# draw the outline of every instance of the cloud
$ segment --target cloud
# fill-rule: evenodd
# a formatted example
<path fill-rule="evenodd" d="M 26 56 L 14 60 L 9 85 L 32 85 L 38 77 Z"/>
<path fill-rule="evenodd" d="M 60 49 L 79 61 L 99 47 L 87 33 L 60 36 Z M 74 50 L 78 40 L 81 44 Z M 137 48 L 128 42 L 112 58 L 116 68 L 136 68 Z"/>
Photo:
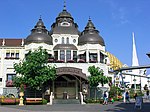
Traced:
<path fill-rule="evenodd" d="M 119 3 L 112 0 L 105 0 L 105 2 L 108 6 L 109 10 L 110 10 L 112 19 L 115 21 L 117 21 L 117 24 L 120 25 L 124 24 L 129 23 L 129 21 L 127 17 L 128 12 L 127 8 L 126 8 L 122 6 L 119 5 L 121 4 L 117 4 Z"/>

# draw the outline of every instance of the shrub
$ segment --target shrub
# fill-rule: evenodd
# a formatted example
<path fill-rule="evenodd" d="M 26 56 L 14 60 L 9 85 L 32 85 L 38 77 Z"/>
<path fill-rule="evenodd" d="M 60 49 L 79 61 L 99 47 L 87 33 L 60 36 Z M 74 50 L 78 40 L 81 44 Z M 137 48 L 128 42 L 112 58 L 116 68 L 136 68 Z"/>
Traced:
<path fill-rule="evenodd" d="M 17 98 L 8 98 L 4 97 L 0 99 L 0 103 L 3 104 L 18 104 L 19 103 L 19 99 Z"/>
<path fill-rule="evenodd" d="M 47 104 L 47 100 L 46 99 L 42 99 L 42 104 Z"/>

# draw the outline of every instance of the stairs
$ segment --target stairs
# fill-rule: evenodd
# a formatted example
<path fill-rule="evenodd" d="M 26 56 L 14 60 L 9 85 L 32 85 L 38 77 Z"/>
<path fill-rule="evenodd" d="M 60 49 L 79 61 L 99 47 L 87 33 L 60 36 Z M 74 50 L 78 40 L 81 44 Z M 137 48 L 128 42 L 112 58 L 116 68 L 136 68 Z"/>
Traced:
<path fill-rule="evenodd" d="M 53 104 L 80 104 L 80 103 L 79 99 L 54 99 L 53 102 Z"/>

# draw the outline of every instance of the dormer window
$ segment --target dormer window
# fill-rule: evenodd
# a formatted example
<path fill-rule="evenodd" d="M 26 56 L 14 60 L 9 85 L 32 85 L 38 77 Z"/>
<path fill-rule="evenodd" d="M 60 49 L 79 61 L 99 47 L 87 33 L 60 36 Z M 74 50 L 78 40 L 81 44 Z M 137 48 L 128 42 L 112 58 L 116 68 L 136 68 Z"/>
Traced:
<path fill-rule="evenodd" d="M 62 37 L 62 44 L 65 44 L 64 39 L 64 37 Z"/>
<path fill-rule="evenodd" d="M 67 44 L 69 44 L 69 37 L 67 37 L 67 41 L 66 39 Z"/>
<path fill-rule="evenodd" d="M 67 26 L 65 27 L 70 26 L 70 23 L 66 22 L 62 22 L 61 25 L 62 26 Z"/>

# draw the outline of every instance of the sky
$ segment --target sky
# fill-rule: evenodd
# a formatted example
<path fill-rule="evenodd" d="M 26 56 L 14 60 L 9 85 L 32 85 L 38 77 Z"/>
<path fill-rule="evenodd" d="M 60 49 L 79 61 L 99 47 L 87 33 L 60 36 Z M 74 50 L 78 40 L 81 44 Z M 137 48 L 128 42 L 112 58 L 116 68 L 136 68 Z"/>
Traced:
<path fill-rule="evenodd" d="M 75 21 L 78 25 L 80 31 L 83 31 L 88 21 L 89 17 L 90 17 L 96 28 L 96 29 L 100 31 L 99 35 L 100 34 L 103 38 L 106 46 L 106 50 L 116 56 L 123 64 L 127 64 L 128 66 L 132 66 L 132 31 L 135 35 L 135 40 L 138 58 L 139 60 L 139 65 L 146 65 L 150 64 L 150 58 L 145 54 L 150 52 L 150 43 L 149 45 L 150 39 L 150 0 L 66 0 L 66 5 L 67 11 L 71 14 Z M 63 9 L 64 0 L 0 0 L 0 38 L 25 38 L 30 35 L 30 31 L 35 25 L 40 17 L 41 16 L 44 23 L 47 29 L 50 30 L 52 24 L 55 20 L 58 15 Z"/>

